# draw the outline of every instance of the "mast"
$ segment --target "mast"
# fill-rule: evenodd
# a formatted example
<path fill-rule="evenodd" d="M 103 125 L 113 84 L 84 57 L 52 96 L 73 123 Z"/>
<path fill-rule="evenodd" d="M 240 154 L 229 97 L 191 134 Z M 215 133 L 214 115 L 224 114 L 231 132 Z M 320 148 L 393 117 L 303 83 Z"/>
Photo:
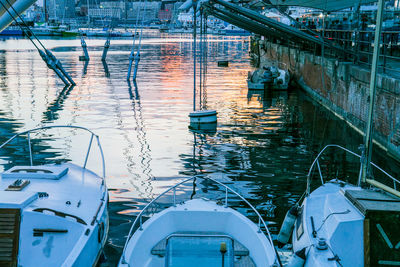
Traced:
<path fill-rule="evenodd" d="M 364 156 L 362 160 L 361 179 L 361 184 L 365 184 L 370 176 L 370 166 L 372 150 L 373 140 L 372 136 L 373 128 L 373 120 L 374 108 L 376 92 L 376 78 L 379 59 L 379 55 L 380 49 L 379 50 L 380 42 L 380 37 L 382 29 L 382 25 L 384 4 L 384 0 L 378 0 L 378 9 L 377 14 L 375 34 L 373 56 L 371 71 L 370 85 L 369 96 L 369 108 L 365 139 Z M 360 186 L 360 180 L 359 183 Z"/>
<path fill-rule="evenodd" d="M 193 82 L 194 80 L 193 89 L 193 111 L 196 111 L 196 20 L 197 4 L 197 0 L 192 0 L 193 12 L 193 49 L 194 67 L 194 71 Z"/>

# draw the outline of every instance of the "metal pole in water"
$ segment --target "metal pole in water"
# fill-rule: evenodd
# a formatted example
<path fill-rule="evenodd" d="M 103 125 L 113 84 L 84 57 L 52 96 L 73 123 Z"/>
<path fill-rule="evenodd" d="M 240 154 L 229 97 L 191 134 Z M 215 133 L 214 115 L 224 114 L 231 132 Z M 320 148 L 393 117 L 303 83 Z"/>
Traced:
<path fill-rule="evenodd" d="M 62 65 L 62 64 L 50 51 L 46 49 L 45 51 L 48 57 L 53 61 L 55 66 L 69 82 L 70 84 L 75 86 L 76 84 L 72 78 L 70 76 L 65 70 Z M 62 80 L 64 80 L 63 78 Z"/>
<path fill-rule="evenodd" d="M 380 37 L 382 29 L 382 24 L 384 4 L 384 0 L 379 0 L 378 5 L 378 10 L 377 14 L 375 34 L 373 56 L 371 72 L 369 99 L 369 108 L 367 124 L 365 139 L 365 156 L 362 165 L 362 173 L 361 177 L 362 181 L 359 181 L 359 186 L 361 183 L 366 183 L 370 170 L 370 165 L 372 150 L 373 140 L 372 136 L 373 128 L 373 117 L 375 100 L 376 92 L 376 78 L 379 59 Z"/>
<path fill-rule="evenodd" d="M 192 0 L 193 12 L 193 56 L 194 64 L 193 83 L 193 111 L 196 111 L 196 18 L 197 4 L 197 0 Z"/>
<path fill-rule="evenodd" d="M 87 49 L 87 45 L 82 35 L 81 37 L 81 45 L 83 49 L 84 55 L 84 57 L 86 61 L 90 60 L 89 55 Z"/>
<path fill-rule="evenodd" d="M 104 45 L 104 47 L 102 57 L 102 61 L 105 61 L 106 59 L 108 50 L 110 46 L 110 41 L 111 33 L 109 33 L 109 35 Z"/>

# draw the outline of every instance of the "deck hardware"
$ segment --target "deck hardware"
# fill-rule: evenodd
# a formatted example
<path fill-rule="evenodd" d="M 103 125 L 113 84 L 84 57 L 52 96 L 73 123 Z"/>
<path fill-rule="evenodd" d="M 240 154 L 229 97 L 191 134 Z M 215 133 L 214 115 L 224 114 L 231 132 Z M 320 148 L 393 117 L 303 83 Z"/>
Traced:
<path fill-rule="evenodd" d="M 71 201 L 66 201 L 65 205 L 66 204 L 67 205 L 71 205 Z"/>
<path fill-rule="evenodd" d="M 30 181 L 28 180 L 17 179 L 4 190 L 7 191 L 20 191 L 28 185 L 29 185 Z"/>
<path fill-rule="evenodd" d="M 312 234 L 315 239 L 317 236 L 317 231 L 315 230 L 315 226 L 313 216 L 310 216 L 311 223 L 312 229 Z"/>
<path fill-rule="evenodd" d="M 328 261 L 335 261 L 339 262 L 340 261 L 340 257 L 339 259 L 338 255 L 335 254 L 334 257 L 328 258 Z"/>
<path fill-rule="evenodd" d="M 97 217 L 100 211 L 104 201 L 100 202 L 100 203 L 95 214 L 93 218 L 92 217 L 91 225 L 94 225 L 95 221 L 96 223 Z"/>
<path fill-rule="evenodd" d="M 64 218 L 68 216 L 69 217 L 76 219 L 77 222 L 82 224 L 87 225 L 87 223 L 82 219 L 74 215 L 73 215 L 58 211 L 48 208 L 37 208 L 32 211 L 36 212 L 40 212 L 43 213 L 44 211 L 48 211 L 54 213 L 55 216 L 63 217 Z"/>
<path fill-rule="evenodd" d="M 326 250 L 328 248 L 328 244 L 326 243 L 326 239 L 324 238 L 319 238 L 318 241 L 316 248 L 319 250 Z"/>
<path fill-rule="evenodd" d="M 38 197 L 41 198 L 49 197 L 49 194 L 46 192 L 38 192 Z"/>
<path fill-rule="evenodd" d="M 56 234 L 61 233 L 66 233 L 69 231 L 66 229 L 60 229 L 46 228 L 40 229 L 42 228 L 34 228 L 33 231 L 33 236 L 43 236 L 44 233 L 52 233 Z"/>

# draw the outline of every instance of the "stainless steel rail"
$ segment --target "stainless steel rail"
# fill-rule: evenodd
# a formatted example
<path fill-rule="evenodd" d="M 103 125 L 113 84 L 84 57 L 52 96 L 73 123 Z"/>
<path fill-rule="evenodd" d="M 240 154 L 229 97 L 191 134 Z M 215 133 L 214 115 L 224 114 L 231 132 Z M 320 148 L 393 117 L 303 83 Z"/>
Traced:
<path fill-rule="evenodd" d="M 69 125 L 54 125 L 52 126 L 46 126 L 32 129 L 22 132 L 16 134 L 9 139 L 7 141 L 0 145 L 0 149 L 1 149 L 6 146 L 12 141 L 18 137 L 22 135 L 27 135 L 28 139 L 28 141 L 30 161 L 31 166 L 33 166 L 33 159 L 31 139 L 31 133 L 55 128 L 66 128 L 83 130 L 89 132 L 91 135 L 83 167 L 85 169 L 90 152 L 92 144 L 93 139 L 95 136 L 100 153 L 102 164 L 102 175 L 103 183 L 101 184 L 104 184 L 105 174 L 106 170 L 105 169 L 105 161 L 103 151 L 100 143 L 99 136 L 98 136 L 93 132 L 85 127 Z"/>
<path fill-rule="evenodd" d="M 324 178 L 321 171 L 319 163 L 319 159 L 325 151 L 329 148 L 338 148 L 360 159 L 362 158 L 362 156 L 354 152 L 339 145 L 333 144 L 329 144 L 322 149 L 314 160 L 311 166 L 307 175 L 307 187 L 306 192 L 307 196 L 310 193 L 311 179 L 312 172 L 316 164 L 318 168 L 318 172 L 321 180 L 321 184 L 324 184 Z M 393 187 L 396 191 L 397 189 L 397 184 L 400 184 L 400 181 L 395 178 L 384 170 L 375 164 L 375 163 L 371 162 L 371 165 L 384 174 L 390 179 L 393 181 Z"/>
<path fill-rule="evenodd" d="M 225 207 L 228 207 L 228 192 L 232 193 L 241 199 L 242 201 L 246 203 L 249 208 L 257 215 L 258 219 L 258 224 L 259 232 L 261 232 L 263 226 L 267 235 L 268 239 L 273 247 L 273 243 L 272 238 L 265 222 L 262 218 L 259 212 L 242 196 L 237 192 L 224 184 L 215 180 L 211 178 L 197 177 L 196 176 L 184 180 L 181 182 L 171 187 L 162 193 L 146 205 L 136 218 L 129 232 L 124 248 L 121 261 L 125 263 L 125 252 L 127 245 L 129 241 L 132 237 L 134 233 L 135 225 L 139 224 L 138 228 L 135 232 L 143 230 L 142 225 L 143 225 L 142 218 L 144 213 L 158 200 L 172 190 L 173 194 L 172 206 L 176 206 L 176 188 L 184 184 L 197 179 L 201 179 L 205 180 L 210 181 L 221 186 L 225 189 L 224 204 Z"/>

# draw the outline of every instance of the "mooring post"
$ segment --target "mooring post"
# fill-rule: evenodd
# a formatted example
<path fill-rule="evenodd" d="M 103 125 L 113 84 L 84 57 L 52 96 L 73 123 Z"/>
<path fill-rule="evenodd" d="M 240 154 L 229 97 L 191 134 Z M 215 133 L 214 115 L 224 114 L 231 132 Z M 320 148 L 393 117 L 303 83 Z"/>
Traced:
<path fill-rule="evenodd" d="M 106 59 L 108 50 L 110 46 L 110 35 L 109 35 L 104 45 L 102 57 L 102 61 L 105 61 Z"/>
<path fill-rule="evenodd" d="M 87 45 L 82 35 L 81 40 L 81 45 L 83 50 L 84 56 L 84 60 L 88 61 L 90 60 L 89 55 L 87 49 Z"/>
<path fill-rule="evenodd" d="M 135 63 L 134 71 L 133 76 L 133 80 L 136 80 L 137 72 L 139 64 L 140 58 L 140 52 L 138 51 L 134 57 Z"/>

